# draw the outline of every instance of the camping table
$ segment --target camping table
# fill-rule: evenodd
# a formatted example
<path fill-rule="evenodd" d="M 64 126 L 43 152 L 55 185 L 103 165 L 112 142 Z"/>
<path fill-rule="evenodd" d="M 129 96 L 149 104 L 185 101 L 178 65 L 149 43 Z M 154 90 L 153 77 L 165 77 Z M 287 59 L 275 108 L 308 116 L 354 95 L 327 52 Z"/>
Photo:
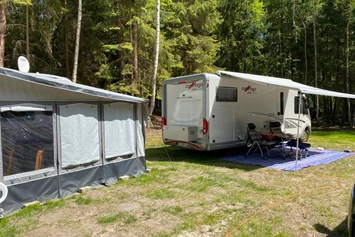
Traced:
<path fill-rule="evenodd" d="M 284 133 L 275 133 L 272 135 L 274 135 L 278 138 L 279 142 L 279 148 L 281 152 L 283 158 L 287 157 L 286 148 L 286 144 L 291 140 L 292 136 L 292 134 Z"/>
<path fill-rule="evenodd" d="M 284 133 L 260 133 L 266 141 L 277 141 L 279 146 L 280 151 L 282 155 L 284 158 L 287 156 L 286 149 L 286 144 L 291 140 L 292 136 L 292 134 Z"/>

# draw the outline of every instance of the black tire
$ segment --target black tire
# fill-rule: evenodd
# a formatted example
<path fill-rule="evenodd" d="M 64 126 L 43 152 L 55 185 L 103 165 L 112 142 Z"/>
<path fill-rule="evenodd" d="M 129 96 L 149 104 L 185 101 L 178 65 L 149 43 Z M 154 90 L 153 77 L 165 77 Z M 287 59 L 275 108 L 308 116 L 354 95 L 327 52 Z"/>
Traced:
<path fill-rule="evenodd" d="M 303 142 L 307 142 L 309 139 L 310 135 L 310 131 L 307 127 L 304 132 L 302 137 L 301 138 L 302 143 Z"/>

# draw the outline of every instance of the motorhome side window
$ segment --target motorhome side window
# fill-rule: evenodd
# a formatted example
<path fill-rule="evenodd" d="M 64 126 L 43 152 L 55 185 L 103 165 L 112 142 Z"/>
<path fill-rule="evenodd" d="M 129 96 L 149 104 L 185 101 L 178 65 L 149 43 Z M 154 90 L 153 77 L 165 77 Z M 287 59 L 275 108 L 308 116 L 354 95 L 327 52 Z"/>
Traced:
<path fill-rule="evenodd" d="M 297 95 L 294 100 L 294 113 L 297 114 L 299 113 L 299 98 Z M 303 100 L 302 107 L 302 113 L 304 114 L 308 114 L 308 110 L 305 105 L 304 101 Z"/>
<path fill-rule="evenodd" d="M 22 112 L 6 111 L 1 113 L 1 139 L 3 163 L 3 175 L 6 176 L 25 172 L 32 171 L 54 166 L 53 143 L 53 128 L 52 111 L 30 111 Z"/>
<path fill-rule="evenodd" d="M 216 101 L 221 102 L 237 102 L 237 88 L 227 87 L 219 87 L 217 88 Z"/>

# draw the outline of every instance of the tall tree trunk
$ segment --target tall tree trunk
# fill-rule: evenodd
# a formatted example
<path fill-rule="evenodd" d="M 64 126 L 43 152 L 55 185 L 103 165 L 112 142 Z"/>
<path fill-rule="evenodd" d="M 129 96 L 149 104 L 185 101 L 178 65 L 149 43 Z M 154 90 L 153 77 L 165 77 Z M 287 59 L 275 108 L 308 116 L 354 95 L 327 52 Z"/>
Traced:
<path fill-rule="evenodd" d="M 65 48 L 64 46 L 65 53 L 64 51 L 65 59 L 66 77 L 69 78 L 70 78 L 70 74 L 69 57 L 69 48 L 68 43 L 69 45 L 68 38 L 68 13 L 66 13 L 65 16 Z M 67 0 L 64 1 L 65 6 L 66 10 L 68 7 Z"/>
<path fill-rule="evenodd" d="M 120 18 L 121 17 L 119 13 L 117 17 L 116 20 L 116 26 L 118 27 L 117 36 L 117 42 L 119 46 L 123 43 L 124 43 L 124 26 Z M 123 50 L 119 47 L 117 54 L 118 54 L 118 60 L 117 64 L 119 72 L 119 76 L 118 80 L 122 80 L 124 77 L 122 74 L 124 66 L 124 55 Z M 114 3 L 114 8 L 116 13 L 118 13 L 120 12 L 120 6 L 119 1 L 121 0 L 115 0 Z"/>
<path fill-rule="evenodd" d="M 134 68 L 134 44 L 133 29 L 133 25 L 131 22 L 130 27 L 130 38 L 131 44 L 133 48 L 131 55 L 132 72 L 131 75 L 131 95 L 135 94 L 134 93 L 134 82 L 135 78 L 134 71 L 135 73 Z M 130 18 L 131 20 L 133 16 L 132 15 L 134 14 L 130 14 Z M 134 0 L 132 1 L 134 4 Z"/>
<path fill-rule="evenodd" d="M 3 4 L 0 4 L 0 67 L 3 67 L 4 65 L 5 46 L 6 25 L 6 7 L 5 3 L 1 3 Z"/>
<path fill-rule="evenodd" d="M 307 23 L 303 22 L 304 28 L 304 51 L 305 67 L 304 84 L 307 84 L 308 68 L 307 50 L 307 29 L 306 24 Z"/>
<path fill-rule="evenodd" d="M 335 124 L 339 124 L 340 120 L 340 98 L 336 97 L 334 103 L 334 118 Z"/>
<path fill-rule="evenodd" d="M 317 4 L 316 0 L 313 0 L 313 26 L 314 44 L 314 61 L 315 79 L 315 87 L 318 87 L 318 83 L 317 60 L 317 45 L 316 28 L 316 4 Z M 316 121 L 319 122 L 319 97 L 320 96 L 316 95 Z"/>
<path fill-rule="evenodd" d="M 297 38 L 298 31 L 297 33 L 295 21 L 296 4 L 295 0 L 293 0 L 292 5 L 292 26 L 294 34 L 295 39 L 295 43 L 299 42 L 298 41 L 298 36 Z"/>
<path fill-rule="evenodd" d="M 26 5 L 26 57 L 29 62 L 30 62 L 30 56 L 29 41 L 29 5 Z"/>
<path fill-rule="evenodd" d="M 349 86 L 349 76 L 350 78 L 349 71 L 349 50 L 350 52 L 349 45 L 349 32 L 350 20 L 352 19 L 348 19 L 348 21 L 346 27 L 346 47 L 345 51 L 346 59 L 346 93 L 350 93 Z M 347 108 L 348 122 L 350 127 L 352 127 L 352 119 L 350 99 L 348 97 L 347 102 Z"/>
<path fill-rule="evenodd" d="M 279 38 L 280 36 L 279 40 L 280 48 L 281 61 L 280 65 L 282 67 L 280 68 L 281 78 L 285 77 L 284 76 L 283 69 L 284 71 L 284 62 L 283 47 L 282 34 L 280 30 L 280 28 L 278 32 L 279 34 Z"/>
<path fill-rule="evenodd" d="M 78 20 L 77 24 L 76 41 L 75 46 L 74 63 L 72 79 L 73 82 L 76 83 L 77 77 L 78 59 L 79 55 L 80 37 L 81 26 L 82 14 L 82 0 L 78 0 Z"/>
<path fill-rule="evenodd" d="M 140 83 L 139 79 L 138 66 L 138 31 L 138 22 L 135 20 L 133 24 L 133 46 L 134 60 L 133 65 L 134 75 L 134 79 L 136 83 Z"/>
<path fill-rule="evenodd" d="M 123 75 L 122 74 L 124 66 L 124 54 L 121 48 L 118 52 L 118 59 L 119 73 L 120 79 L 123 79 Z M 123 34 L 124 30 L 124 27 L 119 18 L 117 21 L 117 25 L 119 28 L 118 32 L 117 33 L 117 38 L 118 44 L 122 44 L 124 42 L 124 38 Z"/>
<path fill-rule="evenodd" d="M 156 90 L 157 73 L 158 67 L 159 58 L 159 54 L 160 34 L 160 0 L 157 0 L 156 7 L 156 39 L 155 50 L 154 67 L 152 85 L 152 95 L 150 99 L 150 105 L 149 112 L 149 116 L 151 116 L 153 112 L 155 106 Z"/>

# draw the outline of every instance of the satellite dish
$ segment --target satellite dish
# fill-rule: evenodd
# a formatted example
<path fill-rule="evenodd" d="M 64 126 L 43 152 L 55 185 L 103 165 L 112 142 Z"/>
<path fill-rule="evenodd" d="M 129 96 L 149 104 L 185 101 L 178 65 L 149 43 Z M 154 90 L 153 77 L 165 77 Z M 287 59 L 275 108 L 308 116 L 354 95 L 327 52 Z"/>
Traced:
<path fill-rule="evenodd" d="M 25 57 L 21 56 L 18 59 L 18 65 L 19 71 L 27 73 L 28 71 L 29 73 L 30 66 L 28 61 Z"/>
<path fill-rule="evenodd" d="M 5 200 L 8 194 L 8 189 L 6 185 L 0 182 L 0 189 L 2 193 L 2 196 L 0 198 L 0 204 Z M 1 217 L 1 212 L 0 215 Z"/>

